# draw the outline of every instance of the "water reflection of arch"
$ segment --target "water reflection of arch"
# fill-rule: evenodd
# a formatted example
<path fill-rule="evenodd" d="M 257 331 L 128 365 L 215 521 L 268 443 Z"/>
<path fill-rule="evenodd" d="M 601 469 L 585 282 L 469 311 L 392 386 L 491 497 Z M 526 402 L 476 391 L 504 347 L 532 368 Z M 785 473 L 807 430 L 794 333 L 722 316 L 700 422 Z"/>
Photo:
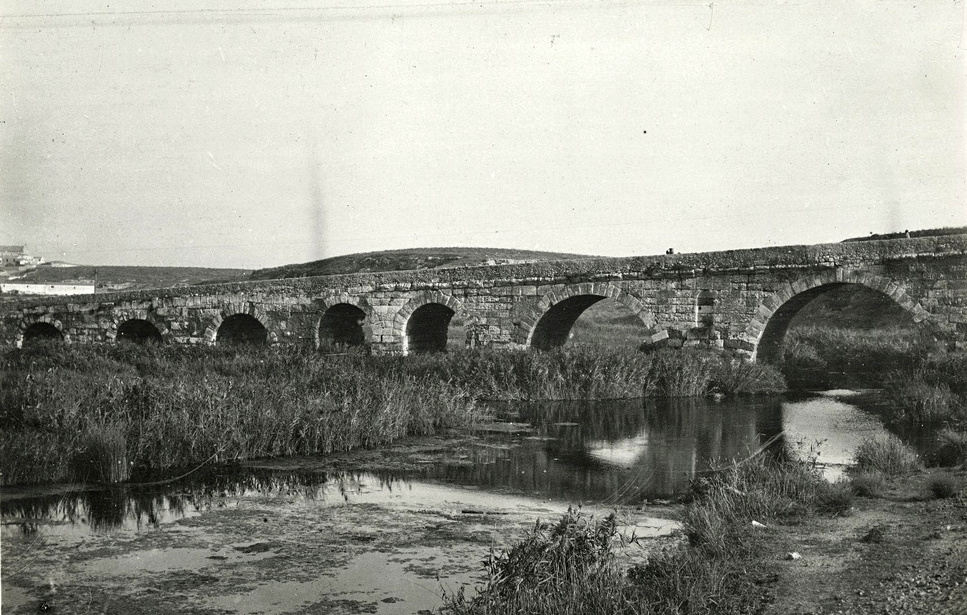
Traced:
<path fill-rule="evenodd" d="M 814 299 L 832 289 L 850 284 L 860 285 L 874 291 L 895 303 L 908 312 L 915 326 L 926 334 L 937 336 L 936 325 L 930 319 L 930 313 L 908 295 L 902 284 L 889 278 L 857 271 L 835 270 L 807 276 L 786 284 L 778 291 L 763 300 L 757 309 L 756 316 L 746 329 L 745 338 L 755 345 L 754 358 L 765 361 L 775 361 L 781 352 L 782 342 L 792 320 L 798 312 Z"/>

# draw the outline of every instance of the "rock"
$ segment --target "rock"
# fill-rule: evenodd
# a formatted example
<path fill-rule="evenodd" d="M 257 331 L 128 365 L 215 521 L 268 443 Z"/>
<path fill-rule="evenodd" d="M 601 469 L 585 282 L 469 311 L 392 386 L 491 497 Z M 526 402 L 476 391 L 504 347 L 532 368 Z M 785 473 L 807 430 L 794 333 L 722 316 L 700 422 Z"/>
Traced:
<path fill-rule="evenodd" d="M 802 556 L 797 552 L 790 552 L 786 554 L 786 560 L 797 560 L 801 559 Z"/>

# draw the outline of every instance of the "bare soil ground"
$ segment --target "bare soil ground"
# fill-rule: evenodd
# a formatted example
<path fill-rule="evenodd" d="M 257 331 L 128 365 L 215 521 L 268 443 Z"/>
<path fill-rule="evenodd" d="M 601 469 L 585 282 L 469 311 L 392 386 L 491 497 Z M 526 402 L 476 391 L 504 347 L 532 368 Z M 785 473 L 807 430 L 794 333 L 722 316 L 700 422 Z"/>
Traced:
<path fill-rule="evenodd" d="M 928 472 L 899 480 L 880 498 L 857 498 L 852 514 L 835 519 L 817 518 L 801 525 L 770 528 L 775 533 L 777 581 L 773 588 L 774 600 L 765 611 L 768 615 L 843 614 L 899 614 L 950 615 L 967 613 L 967 497 L 962 489 L 958 497 L 935 499 L 927 491 Z M 959 470 L 958 474 L 963 482 L 965 472 Z"/>

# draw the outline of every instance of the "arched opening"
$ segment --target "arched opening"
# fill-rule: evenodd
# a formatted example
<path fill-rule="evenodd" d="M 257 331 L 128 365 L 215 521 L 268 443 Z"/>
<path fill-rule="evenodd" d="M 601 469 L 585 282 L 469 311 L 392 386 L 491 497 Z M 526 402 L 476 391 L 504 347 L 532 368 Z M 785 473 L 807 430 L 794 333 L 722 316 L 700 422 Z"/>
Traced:
<path fill-rule="evenodd" d="M 409 318 L 406 325 L 406 348 L 408 352 L 413 353 L 446 352 L 449 340 L 448 334 L 455 311 L 446 306 L 436 303 L 428 303 L 416 309 Z"/>
<path fill-rule="evenodd" d="M 218 329 L 216 336 L 216 343 L 227 345 L 263 345 L 267 343 L 267 330 L 257 318 L 247 314 L 235 314 L 224 319 Z"/>
<path fill-rule="evenodd" d="M 139 319 L 130 319 L 121 324 L 118 328 L 116 340 L 140 344 L 151 343 L 162 343 L 163 339 L 161 334 L 157 328 L 147 320 Z"/>
<path fill-rule="evenodd" d="M 342 303 L 331 306 L 324 314 L 319 325 L 319 350 L 336 349 L 365 345 L 367 335 L 365 328 L 366 315 L 364 311 L 358 307 L 350 304 Z"/>
<path fill-rule="evenodd" d="M 918 328 L 909 312 L 884 293 L 856 283 L 832 283 L 811 288 L 791 298 L 778 308 L 769 320 L 760 338 L 756 353 L 757 359 L 779 366 L 795 388 L 813 388 L 829 386 L 878 386 L 889 371 L 900 367 L 909 360 L 911 353 L 924 350 L 934 342 Z"/>
<path fill-rule="evenodd" d="M 538 321 L 531 338 L 531 347 L 543 350 L 569 345 L 597 346 L 639 348 L 649 331 L 639 316 L 621 303 L 600 295 L 579 295 L 562 300 L 551 307 Z"/>
<path fill-rule="evenodd" d="M 38 322 L 32 324 L 25 329 L 23 334 L 22 345 L 25 346 L 35 343 L 47 341 L 63 341 L 63 335 L 57 327 L 49 323 L 43 322 Z"/>

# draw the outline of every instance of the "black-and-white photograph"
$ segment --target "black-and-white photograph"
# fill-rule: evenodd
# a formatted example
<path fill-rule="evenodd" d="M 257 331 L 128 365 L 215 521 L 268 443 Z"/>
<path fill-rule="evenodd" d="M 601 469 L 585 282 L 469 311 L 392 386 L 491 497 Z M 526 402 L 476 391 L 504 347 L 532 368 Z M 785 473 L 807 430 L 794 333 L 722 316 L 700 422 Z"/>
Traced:
<path fill-rule="evenodd" d="M 0 608 L 4 614 L 393 615 L 953 615 L 967 613 L 967 17 L 963 0 L 121 0 L 0 0 Z"/>

